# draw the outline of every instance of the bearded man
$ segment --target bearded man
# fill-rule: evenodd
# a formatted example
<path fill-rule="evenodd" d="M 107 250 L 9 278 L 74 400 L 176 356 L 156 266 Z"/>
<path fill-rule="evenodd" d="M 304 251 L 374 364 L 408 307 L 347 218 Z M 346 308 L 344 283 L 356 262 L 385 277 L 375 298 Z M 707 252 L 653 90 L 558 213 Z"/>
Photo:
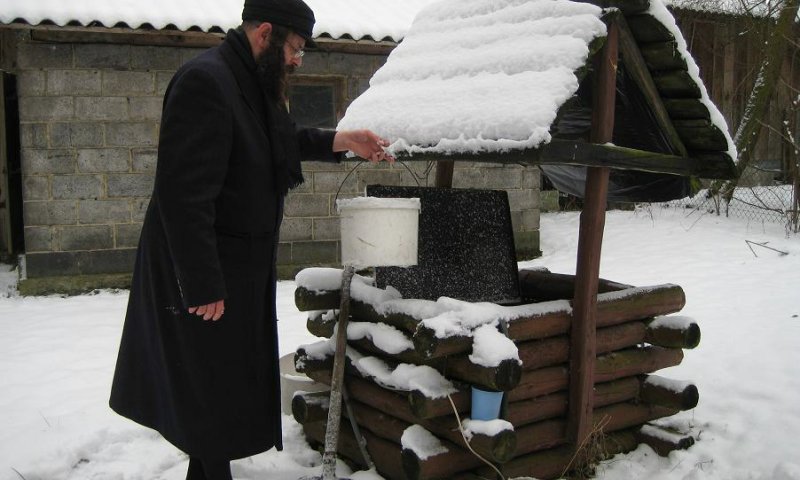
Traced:
<path fill-rule="evenodd" d="M 303 49 L 311 39 L 315 15 L 302 0 L 245 0 L 241 27 L 228 32 L 224 42 L 186 63 L 173 77 L 164 98 L 154 190 L 144 220 L 110 401 L 112 410 L 156 431 L 190 457 L 187 480 L 231 480 L 229 460 L 250 456 L 273 448 L 282 449 L 276 305 L 276 255 L 285 194 L 303 182 L 300 160 L 339 161 L 346 149 L 372 161 L 393 160 L 382 151 L 387 142 L 368 130 L 338 132 L 297 127 L 288 115 L 285 94 L 287 74 L 302 64 Z"/>

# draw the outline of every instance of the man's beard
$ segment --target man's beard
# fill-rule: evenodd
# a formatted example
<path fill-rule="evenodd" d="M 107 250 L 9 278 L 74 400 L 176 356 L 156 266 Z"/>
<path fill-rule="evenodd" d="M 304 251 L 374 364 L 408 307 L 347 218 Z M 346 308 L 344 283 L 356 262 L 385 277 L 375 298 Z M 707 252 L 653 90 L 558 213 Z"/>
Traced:
<path fill-rule="evenodd" d="M 286 92 L 288 75 L 294 71 L 294 65 L 286 65 L 284 58 L 284 52 L 283 43 L 272 41 L 256 60 L 258 77 L 262 88 L 267 97 L 273 101 L 279 106 L 283 106 L 287 104 Z"/>

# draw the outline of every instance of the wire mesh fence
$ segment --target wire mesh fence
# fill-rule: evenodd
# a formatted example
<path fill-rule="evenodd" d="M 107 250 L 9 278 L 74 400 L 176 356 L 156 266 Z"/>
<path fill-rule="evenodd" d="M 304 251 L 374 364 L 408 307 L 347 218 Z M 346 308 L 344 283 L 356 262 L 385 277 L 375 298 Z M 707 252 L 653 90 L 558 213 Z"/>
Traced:
<path fill-rule="evenodd" d="M 708 189 L 702 190 L 692 197 L 666 202 L 672 206 L 694 209 L 700 212 L 745 219 L 756 222 L 767 223 L 776 223 L 786 225 L 787 233 L 798 233 L 800 229 L 798 223 L 798 214 L 800 210 L 798 206 L 798 183 L 789 184 L 782 184 L 766 186 L 741 186 L 735 189 L 729 201 L 718 195 L 711 195 Z"/>

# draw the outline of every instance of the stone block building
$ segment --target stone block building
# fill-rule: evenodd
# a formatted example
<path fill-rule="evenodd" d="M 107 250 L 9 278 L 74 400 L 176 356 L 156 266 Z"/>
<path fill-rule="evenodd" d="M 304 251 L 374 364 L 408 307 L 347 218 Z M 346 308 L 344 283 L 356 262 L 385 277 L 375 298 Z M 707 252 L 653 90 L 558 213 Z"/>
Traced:
<path fill-rule="evenodd" d="M 162 97 L 172 76 L 182 63 L 222 40 L 221 28 L 208 31 L 117 27 L 33 25 L 18 19 L 0 26 L 0 64 L 3 102 L 0 121 L 3 137 L 0 188 L 0 252 L 7 260 L 20 258 L 26 291 L 72 290 L 77 281 L 84 288 L 126 285 L 133 265 L 139 233 L 154 181 Z M 288 195 L 279 251 L 280 275 L 289 279 L 298 269 L 312 265 L 338 265 L 339 222 L 334 200 L 361 195 L 367 184 L 404 185 L 433 185 L 437 165 L 417 162 L 377 166 L 348 160 L 340 164 L 305 163 L 306 183 Z M 291 111 L 300 123 L 333 128 L 349 103 L 367 88 L 369 80 L 397 43 L 392 40 L 336 38 L 323 33 L 317 40 L 317 48 L 306 53 L 303 67 L 293 76 L 290 94 Z M 539 253 L 539 170 L 535 167 L 478 164 L 455 161 L 452 187 L 498 189 L 508 191 L 518 256 L 529 259 Z"/>

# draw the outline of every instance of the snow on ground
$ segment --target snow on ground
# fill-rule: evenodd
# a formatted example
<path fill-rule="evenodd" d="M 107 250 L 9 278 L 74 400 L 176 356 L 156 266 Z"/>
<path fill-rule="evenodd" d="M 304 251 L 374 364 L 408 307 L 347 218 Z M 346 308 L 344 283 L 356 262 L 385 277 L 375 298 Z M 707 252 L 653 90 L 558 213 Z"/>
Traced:
<path fill-rule="evenodd" d="M 795 368 L 800 362 L 800 300 L 796 287 L 800 262 L 800 237 L 787 237 L 781 224 L 762 225 L 683 209 L 652 207 L 631 212 L 610 211 L 606 224 L 601 271 L 603 278 L 641 286 L 673 282 L 684 287 L 688 302 L 681 314 L 695 319 L 703 330 L 700 347 L 687 351 L 682 365 L 658 372 L 664 377 L 695 382 L 701 393 L 697 408 L 663 422 L 693 435 L 698 441 L 691 449 L 660 458 L 645 446 L 604 463 L 598 478 L 618 480 L 650 479 L 725 480 L 800 480 L 800 448 L 795 438 L 800 428 L 800 379 Z M 8 296 L 8 267 L 0 270 L 0 357 L 0 480 L 183 480 L 187 458 L 154 433 L 112 413 L 106 405 L 128 292 L 123 291 L 64 298 Z M 245 480 L 269 478 L 288 479 L 321 474 L 320 456 L 306 445 L 293 418 L 284 416 L 285 449 L 234 462 L 234 479 Z M 575 213 L 543 214 L 541 222 L 543 257 L 520 266 L 545 266 L 554 272 L 574 273 L 579 216 Z M 280 351 L 291 354 L 298 345 L 317 341 L 305 330 L 305 317 L 293 305 L 294 282 L 279 283 Z M 381 479 L 373 471 L 350 475 L 357 480 Z M 785 253 L 746 244 L 747 240 L 762 243 Z"/>

